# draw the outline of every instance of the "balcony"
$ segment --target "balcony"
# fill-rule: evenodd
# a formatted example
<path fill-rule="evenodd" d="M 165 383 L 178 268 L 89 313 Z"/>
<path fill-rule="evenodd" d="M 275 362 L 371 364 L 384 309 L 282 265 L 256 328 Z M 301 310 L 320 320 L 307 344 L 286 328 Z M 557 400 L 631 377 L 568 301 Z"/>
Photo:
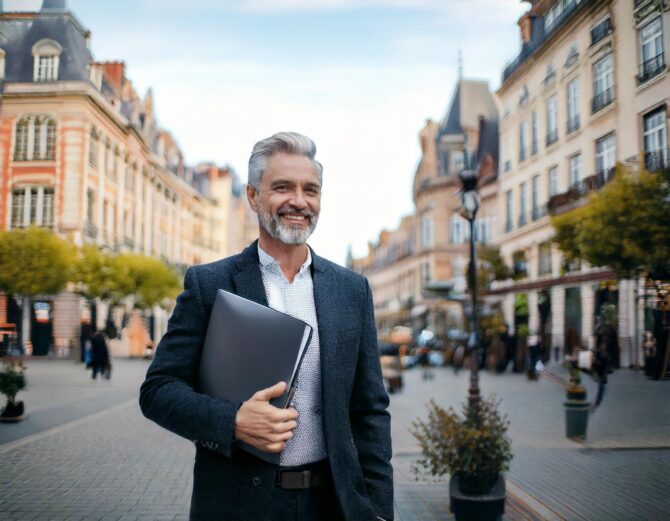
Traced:
<path fill-rule="evenodd" d="M 84 235 L 89 238 L 93 239 L 97 238 L 98 233 L 98 229 L 97 228 L 92 222 L 88 221 L 87 220 L 84 224 Z"/>
<path fill-rule="evenodd" d="M 609 88 L 596 95 L 592 100 L 592 113 L 593 115 L 612 103 L 614 99 L 614 91 L 613 87 L 609 87 Z"/>
<path fill-rule="evenodd" d="M 511 232 L 513 228 L 513 225 L 511 220 L 509 218 L 505 223 L 504 231 L 507 233 Z"/>
<path fill-rule="evenodd" d="M 640 85 L 660 74 L 665 70 L 664 53 L 660 52 L 657 56 L 643 62 L 640 66 L 640 72 L 637 76 L 637 84 Z"/>
<path fill-rule="evenodd" d="M 567 120 L 567 134 L 570 134 L 580 128 L 580 120 L 579 115 L 575 115 L 575 116 Z"/>
<path fill-rule="evenodd" d="M 597 173 L 573 184 L 567 191 L 555 195 L 550 198 L 548 204 L 548 212 L 554 215 L 562 213 L 569 210 L 573 207 L 575 202 L 592 192 L 600 189 L 609 181 L 613 178 L 614 172 L 613 168 L 605 171 Z"/>
<path fill-rule="evenodd" d="M 596 44 L 605 38 L 611 33 L 613 29 L 611 21 L 611 18 L 607 18 L 595 26 L 591 30 L 591 46 Z"/>
<path fill-rule="evenodd" d="M 558 131 L 559 130 L 556 129 L 549 131 L 546 136 L 546 146 L 549 146 L 558 141 Z"/>
<path fill-rule="evenodd" d="M 645 168 L 650 172 L 659 172 L 670 169 L 670 149 L 660 149 L 655 151 L 645 152 Z"/>
<path fill-rule="evenodd" d="M 543 204 L 545 205 L 537 205 L 533 207 L 531 213 L 531 217 L 532 221 L 536 221 L 544 217 L 548 214 L 547 208 L 547 204 Z"/>

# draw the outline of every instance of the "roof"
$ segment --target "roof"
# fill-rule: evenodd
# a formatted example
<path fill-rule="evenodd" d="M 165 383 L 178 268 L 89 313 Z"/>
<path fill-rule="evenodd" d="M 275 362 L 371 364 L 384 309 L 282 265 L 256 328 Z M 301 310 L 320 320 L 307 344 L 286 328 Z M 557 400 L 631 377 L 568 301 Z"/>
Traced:
<path fill-rule="evenodd" d="M 477 128 L 479 124 L 479 116 L 483 115 L 489 121 L 498 120 L 497 109 L 487 81 L 461 79 L 458 82 L 447 113 L 441 123 L 438 138 L 445 135 L 463 134 L 464 128 Z"/>

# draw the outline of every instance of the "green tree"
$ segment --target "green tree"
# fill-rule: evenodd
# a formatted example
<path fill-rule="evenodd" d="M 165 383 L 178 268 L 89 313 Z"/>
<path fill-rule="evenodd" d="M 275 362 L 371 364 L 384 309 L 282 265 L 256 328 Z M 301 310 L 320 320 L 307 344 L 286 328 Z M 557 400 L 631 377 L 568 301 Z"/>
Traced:
<path fill-rule="evenodd" d="M 556 232 L 555 241 L 569 260 L 583 259 L 594 266 L 611 268 L 621 279 L 644 275 L 652 279 L 670 280 L 670 186 L 668 174 L 654 174 L 644 171 L 634 175 L 619 164 L 616 171 L 615 178 L 598 192 L 593 192 L 586 205 L 551 219 Z"/>
<path fill-rule="evenodd" d="M 49 230 L 41 228 L 27 228 L 0 233 L 0 288 L 8 293 L 31 297 L 40 294 L 55 294 L 61 291 L 71 279 L 73 271 L 75 249 L 69 242 L 58 237 Z"/>
<path fill-rule="evenodd" d="M 134 293 L 135 299 L 135 306 L 142 309 L 147 309 L 157 305 L 164 305 L 175 299 L 181 289 L 180 279 L 175 271 L 160 260 L 147 256 L 132 254 L 121 254 L 115 260 L 119 283 L 119 290 L 129 295 Z"/>

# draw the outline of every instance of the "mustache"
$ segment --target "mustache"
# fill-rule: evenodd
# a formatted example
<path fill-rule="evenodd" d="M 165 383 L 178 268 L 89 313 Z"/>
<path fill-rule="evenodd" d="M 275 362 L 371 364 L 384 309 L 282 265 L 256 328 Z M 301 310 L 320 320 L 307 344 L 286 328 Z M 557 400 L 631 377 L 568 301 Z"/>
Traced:
<path fill-rule="evenodd" d="M 313 217 L 315 213 L 307 209 L 301 210 L 297 210 L 299 209 L 292 207 L 287 208 L 282 208 L 276 213 L 280 216 L 291 214 L 303 216 L 308 217 Z"/>

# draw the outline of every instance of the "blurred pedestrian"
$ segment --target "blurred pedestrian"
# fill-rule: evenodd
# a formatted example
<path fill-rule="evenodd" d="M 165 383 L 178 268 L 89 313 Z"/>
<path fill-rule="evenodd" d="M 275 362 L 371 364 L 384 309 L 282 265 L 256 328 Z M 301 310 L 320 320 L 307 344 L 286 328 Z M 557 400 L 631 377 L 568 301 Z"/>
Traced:
<path fill-rule="evenodd" d="M 539 335 L 535 334 L 531 334 L 528 338 L 528 349 L 529 353 L 528 355 L 529 361 L 528 359 L 527 375 L 529 380 L 536 380 L 538 376 L 537 373 L 537 366 L 540 361 L 542 351 L 542 347 Z"/>
<path fill-rule="evenodd" d="M 106 339 L 104 335 L 101 331 L 96 331 L 91 339 L 92 349 L 91 365 L 92 369 L 92 379 L 96 379 L 98 373 L 107 380 L 109 380 L 111 376 L 111 366 L 109 358 L 109 351 Z"/>
<path fill-rule="evenodd" d="M 601 403 L 603 399 L 606 386 L 608 382 L 608 374 L 612 372 L 610 355 L 612 348 L 612 342 L 617 343 L 617 338 L 616 331 L 613 326 L 597 318 L 596 333 L 596 347 L 594 360 L 591 373 L 598 383 L 598 389 L 596 399 L 591 410 L 595 410 Z"/>
<path fill-rule="evenodd" d="M 512 369 L 514 372 L 518 372 L 516 360 L 516 336 L 512 333 L 509 332 L 509 326 L 505 324 L 503 333 L 501 335 L 501 339 L 504 344 L 505 348 L 505 357 L 504 362 L 501 366 L 500 372 L 504 372 L 506 371 L 510 361 L 512 361 Z"/>
<path fill-rule="evenodd" d="M 422 369 L 422 380 L 429 380 L 433 379 L 433 374 L 432 369 L 430 364 L 430 360 L 429 353 L 430 355 L 430 350 L 428 346 L 421 346 L 417 348 L 419 355 L 418 361 Z"/>

